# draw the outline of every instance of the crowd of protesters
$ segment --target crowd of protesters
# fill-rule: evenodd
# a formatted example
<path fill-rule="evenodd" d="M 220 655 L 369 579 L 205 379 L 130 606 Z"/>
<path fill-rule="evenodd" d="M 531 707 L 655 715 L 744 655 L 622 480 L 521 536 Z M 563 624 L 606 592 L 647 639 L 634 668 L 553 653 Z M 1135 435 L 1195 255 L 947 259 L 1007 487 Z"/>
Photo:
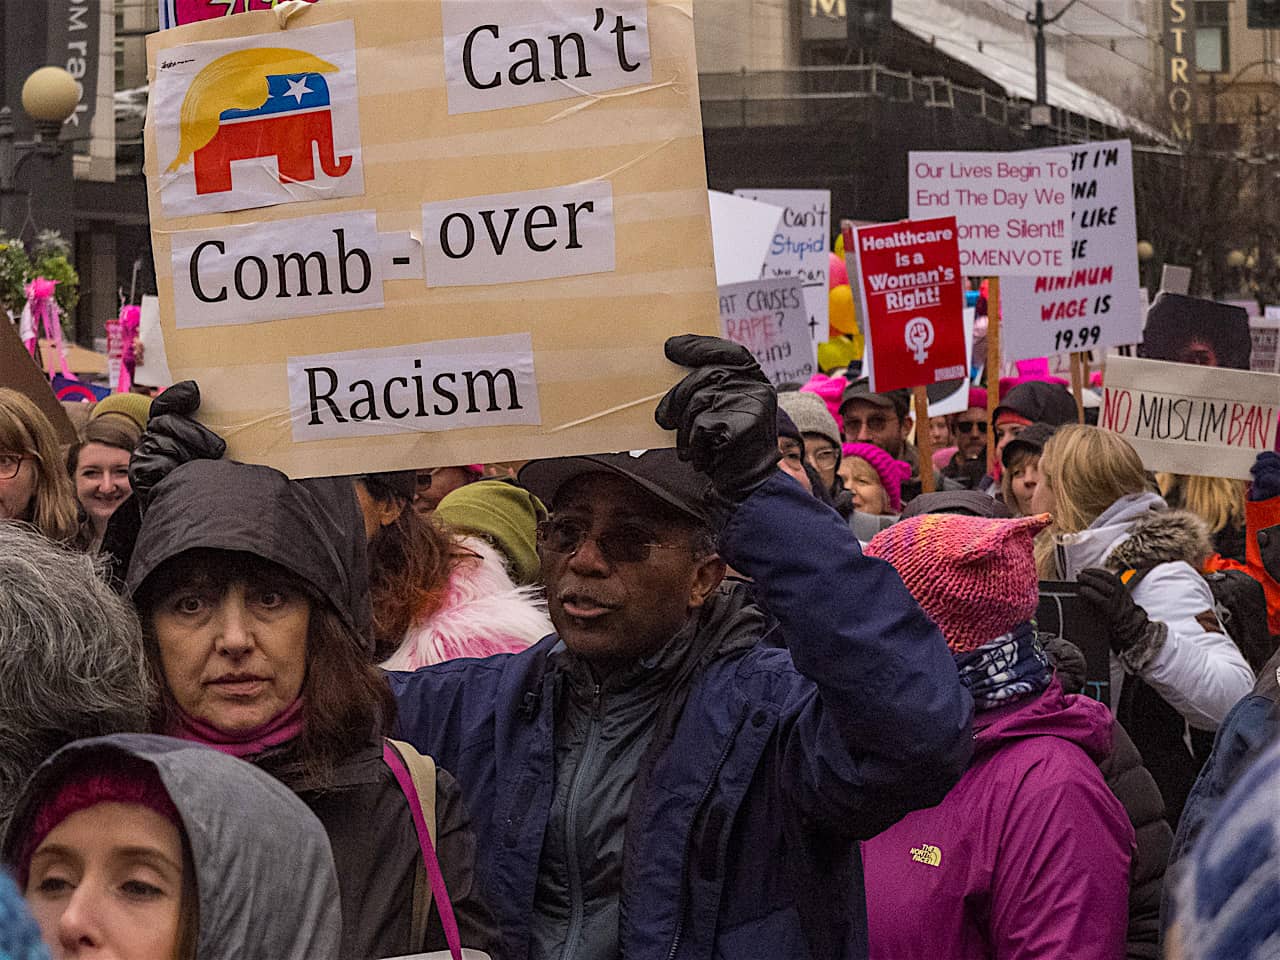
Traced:
<path fill-rule="evenodd" d="M 0 959 L 382 958 L 469 948 L 496 958 L 934 958 L 953 960 L 1280 957 L 1280 655 L 1280 455 L 1261 454 L 1251 482 L 1151 473 L 1123 438 L 1086 423 L 1068 385 L 1041 375 L 971 389 L 964 408 L 941 419 L 913 409 L 908 391 L 874 392 L 866 379 L 832 374 L 774 389 L 745 349 L 710 337 L 668 340 L 667 359 L 687 369 L 654 413 L 675 448 L 298 480 L 226 458 L 224 441 L 198 422 L 199 389 L 188 381 L 155 398 L 117 394 L 95 406 L 69 449 L 30 399 L 0 387 L 0 602 Z M 1069 640 L 1037 629 L 1041 581 L 1072 581 L 1106 640 L 1103 697 L 1087 696 L 1090 662 Z M 923 464 L 914 440 L 927 432 L 934 462 Z"/>

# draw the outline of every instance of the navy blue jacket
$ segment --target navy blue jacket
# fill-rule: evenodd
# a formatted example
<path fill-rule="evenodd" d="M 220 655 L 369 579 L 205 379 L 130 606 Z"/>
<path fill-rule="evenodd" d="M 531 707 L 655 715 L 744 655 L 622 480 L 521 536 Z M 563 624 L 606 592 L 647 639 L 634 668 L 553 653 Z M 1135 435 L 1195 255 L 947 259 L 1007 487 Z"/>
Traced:
<path fill-rule="evenodd" d="M 630 805 L 622 888 L 620 944 L 628 960 L 743 958 L 863 958 L 867 953 L 862 873 L 856 840 L 873 836 L 912 810 L 938 803 L 970 760 L 972 698 L 962 686 L 946 643 L 887 563 L 863 556 L 845 523 L 780 472 L 738 508 L 721 535 L 721 554 L 734 568 L 755 579 L 757 596 L 777 621 L 787 649 L 756 645 L 728 653 L 691 676 L 683 710 Z M 553 672 L 545 668 L 554 635 L 521 654 L 446 663 L 389 678 L 400 709 L 399 734 L 454 773 L 470 806 L 477 835 L 477 873 L 502 930 L 508 959 L 527 957 L 535 881 L 553 787 Z"/>

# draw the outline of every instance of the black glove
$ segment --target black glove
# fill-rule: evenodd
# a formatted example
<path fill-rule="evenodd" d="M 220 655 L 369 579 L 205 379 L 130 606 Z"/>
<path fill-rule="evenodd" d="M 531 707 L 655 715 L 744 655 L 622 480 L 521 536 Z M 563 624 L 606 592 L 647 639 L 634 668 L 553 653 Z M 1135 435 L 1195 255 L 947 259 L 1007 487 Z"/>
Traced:
<path fill-rule="evenodd" d="M 775 473 L 778 461 L 776 392 L 749 351 L 740 345 L 718 338 L 690 334 L 667 339 L 664 354 L 673 362 L 694 369 L 666 394 L 657 407 L 655 419 L 662 428 L 676 430 L 678 455 L 708 477 L 716 493 L 730 504 L 740 503 Z"/>
<path fill-rule="evenodd" d="M 129 474 L 132 490 L 145 508 L 153 488 L 176 467 L 195 459 L 221 459 L 227 446 L 219 436 L 191 418 L 200 405 L 199 388 L 194 381 L 187 380 L 174 384 L 153 401 L 146 430 L 130 459 Z"/>
<path fill-rule="evenodd" d="M 1144 609 L 1135 602 L 1128 587 L 1116 574 L 1102 568 L 1089 568 L 1081 572 L 1077 579 L 1081 598 L 1094 607 L 1108 623 L 1110 648 L 1133 673 L 1142 669 L 1162 646 L 1168 630 L 1163 623 L 1151 621 Z"/>

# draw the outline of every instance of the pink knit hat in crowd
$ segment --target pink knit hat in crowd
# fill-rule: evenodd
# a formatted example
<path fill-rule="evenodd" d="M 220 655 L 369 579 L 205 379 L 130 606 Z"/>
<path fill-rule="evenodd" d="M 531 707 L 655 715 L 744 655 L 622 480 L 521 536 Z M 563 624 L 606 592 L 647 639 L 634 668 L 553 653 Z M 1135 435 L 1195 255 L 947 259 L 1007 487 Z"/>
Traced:
<path fill-rule="evenodd" d="M 842 397 L 848 382 L 845 377 L 830 377 L 822 373 L 816 373 L 799 389 L 803 392 L 813 393 L 822 398 L 838 428 L 842 425 L 839 413 Z"/>
<path fill-rule="evenodd" d="M 844 457 L 854 456 L 864 460 L 875 469 L 888 496 L 890 509 L 896 514 L 901 511 L 901 484 L 912 475 L 912 465 L 895 459 L 879 447 L 869 443 L 845 443 L 842 447 L 842 453 Z"/>
<path fill-rule="evenodd" d="M 901 521 L 877 534 L 866 548 L 866 554 L 886 560 L 893 565 L 920 606 L 939 627 L 953 653 L 967 653 L 1001 636 L 1034 617 L 1038 601 L 1038 578 L 1033 555 L 1033 538 L 1052 521 L 1048 514 L 1010 520 L 981 518 L 950 514 L 925 514 Z"/>

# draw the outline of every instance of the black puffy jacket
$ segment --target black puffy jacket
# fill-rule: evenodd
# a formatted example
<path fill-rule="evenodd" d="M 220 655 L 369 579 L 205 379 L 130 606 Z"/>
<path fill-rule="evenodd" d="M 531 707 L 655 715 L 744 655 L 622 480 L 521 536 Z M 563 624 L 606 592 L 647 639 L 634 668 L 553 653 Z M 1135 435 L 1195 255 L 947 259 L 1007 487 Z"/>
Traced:
<path fill-rule="evenodd" d="M 1129 923 L 1126 945 L 1126 960 L 1158 960 L 1162 888 L 1173 842 L 1173 832 L 1165 817 L 1164 801 L 1151 774 L 1144 766 L 1141 755 L 1123 726 L 1117 720 L 1114 729 L 1112 753 L 1098 765 L 1108 786 L 1123 805 L 1135 830 L 1136 850 L 1131 865 L 1129 900 Z M 1046 651 L 1054 662 L 1064 690 L 1069 693 L 1082 693 L 1086 674 L 1085 658 L 1078 648 L 1060 637 L 1044 643 Z"/>

